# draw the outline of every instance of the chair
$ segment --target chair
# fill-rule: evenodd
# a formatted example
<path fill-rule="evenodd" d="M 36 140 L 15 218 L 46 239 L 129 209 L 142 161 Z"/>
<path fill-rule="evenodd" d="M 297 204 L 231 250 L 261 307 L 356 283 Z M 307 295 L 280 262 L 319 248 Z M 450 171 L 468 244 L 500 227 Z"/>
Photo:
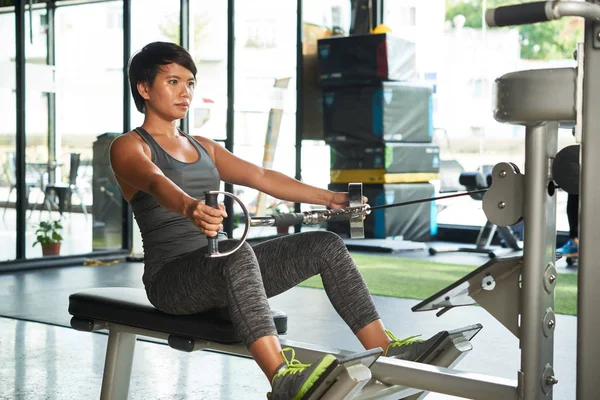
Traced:
<path fill-rule="evenodd" d="M 87 210 L 83 198 L 78 189 L 77 182 L 78 172 L 80 164 L 80 153 L 70 153 L 70 161 L 69 178 L 68 183 L 49 183 L 46 187 L 44 192 L 45 194 L 43 205 L 40 211 L 40 215 L 46 205 L 49 212 L 52 212 L 52 195 L 56 196 L 59 200 L 54 203 L 57 207 L 60 214 L 62 217 L 65 207 L 70 213 L 72 208 L 72 194 L 74 193 L 79 197 L 84 215 L 87 219 Z"/>
<path fill-rule="evenodd" d="M 17 189 L 16 162 L 16 153 L 12 152 L 8 154 L 8 158 L 7 162 L 5 166 L 5 173 L 10 187 L 8 195 L 4 204 L 4 209 L 2 217 L 4 220 L 12 192 Z M 32 188 L 36 187 L 40 184 L 37 180 L 33 181 L 28 178 L 30 178 L 26 173 L 26 197 L 25 195 L 26 207 L 27 207 L 29 203 L 29 195 Z"/>

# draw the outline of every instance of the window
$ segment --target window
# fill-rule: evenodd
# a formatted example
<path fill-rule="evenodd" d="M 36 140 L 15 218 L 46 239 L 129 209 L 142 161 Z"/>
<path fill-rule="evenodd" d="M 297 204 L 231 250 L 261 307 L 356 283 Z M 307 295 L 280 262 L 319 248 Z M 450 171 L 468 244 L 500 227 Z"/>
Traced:
<path fill-rule="evenodd" d="M 190 7 L 190 20 L 194 21 L 193 28 L 190 33 L 190 52 L 198 68 L 196 89 L 191 111 L 189 115 L 190 121 L 190 130 L 193 135 L 199 135 L 218 140 L 224 140 L 226 136 L 227 96 L 227 2 L 220 1 L 218 2 L 191 2 Z"/>
<path fill-rule="evenodd" d="M 273 0 L 263 0 L 255 1 L 237 0 L 235 7 L 235 34 L 236 38 L 235 55 L 235 115 L 234 154 L 257 165 L 272 168 L 293 177 L 295 173 L 295 125 L 296 39 L 296 2 Z M 269 212 L 269 208 L 275 205 L 273 199 L 260 196 L 257 191 L 242 187 L 236 187 L 236 191 L 252 212 L 261 215 Z M 252 229 L 251 234 L 261 236 L 276 233 L 275 228 Z M 281 117 L 274 119 L 271 110 Z"/>
<path fill-rule="evenodd" d="M 57 77 L 56 106 L 55 162 L 51 166 L 55 173 L 48 179 L 51 183 L 75 185 L 76 191 L 71 195 L 54 196 L 55 191 L 48 191 L 49 203 L 43 206 L 40 215 L 46 218 L 56 219 L 60 217 L 59 206 L 61 199 L 67 198 L 62 218 L 65 238 L 60 255 L 69 255 L 87 253 L 98 250 L 119 250 L 122 245 L 122 226 L 120 193 L 108 164 L 108 148 L 114 136 L 121 133 L 123 125 L 123 86 L 122 81 L 123 55 L 122 6 L 121 2 L 107 2 L 56 8 L 56 17 L 56 73 Z"/>

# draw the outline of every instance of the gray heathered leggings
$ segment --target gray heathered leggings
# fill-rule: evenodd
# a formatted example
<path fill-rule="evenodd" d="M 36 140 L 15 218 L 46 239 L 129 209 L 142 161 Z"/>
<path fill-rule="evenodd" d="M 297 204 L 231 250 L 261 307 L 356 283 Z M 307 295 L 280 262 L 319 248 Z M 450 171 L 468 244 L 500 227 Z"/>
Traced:
<path fill-rule="evenodd" d="M 293 287 L 314 275 L 320 274 L 327 294 L 333 306 L 354 333 L 379 318 L 371 297 L 360 273 L 339 236 L 326 230 L 295 234 L 274 239 L 251 246 L 246 243 L 236 252 L 228 257 L 212 259 L 205 259 L 206 247 L 187 254 L 165 265 L 149 283 L 146 288 L 150 302 L 161 311 L 173 314 L 192 314 L 223 306 L 228 307 L 232 322 L 241 338 L 248 347 L 255 341 L 264 336 L 277 334 L 267 298 L 277 295 Z M 227 240 L 219 243 L 219 250 L 224 251 L 232 248 L 239 241 Z"/>

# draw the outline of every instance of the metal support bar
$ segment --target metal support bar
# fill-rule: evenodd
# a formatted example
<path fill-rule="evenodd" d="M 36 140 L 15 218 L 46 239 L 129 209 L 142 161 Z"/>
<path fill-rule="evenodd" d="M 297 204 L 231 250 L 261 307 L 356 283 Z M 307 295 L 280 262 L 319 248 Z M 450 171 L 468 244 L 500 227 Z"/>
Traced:
<path fill-rule="evenodd" d="M 548 1 L 547 4 L 551 9 L 552 19 L 559 19 L 563 17 L 573 16 L 585 18 L 587 20 L 595 20 L 596 22 L 600 22 L 600 9 L 599 9 L 591 4 L 587 4 L 579 1 Z"/>
<path fill-rule="evenodd" d="M 582 114 L 583 118 L 582 148 L 580 183 L 580 240 L 578 282 L 577 371 L 577 400 L 600 399 L 600 388 L 596 371 L 600 357 L 600 347 L 597 342 L 600 335 L 600 314 L 598 310 L 598 287 L 600 287 L 600 270 L 597 266 L 600 255 L 600 215 L 597 210 L 600 199 L 600 186 L 598 182 L 598 171 L 600 171 L 600 158 L 598 154 L 600 147 L 600 119 L 597 114 L 600 107 L 600 90 L 597 89 L 600 70 L 600 49 L 594 47 L 594 41 L 598 38 L 595 23 L 586 20 L 584 49 L 583 106 Z M 588 0 L 588 4 L 595 1 Z"/>
<path fill-rule="evenodd" d="M 180 45 L 185 49 L 189 50 L 189 40 L 190 32 L 189 28 L 190 24 L 190 9 L 189 0 L 180 0 L 180 28 L 179 26 Z M 186 116 L 180 120 L 180 129 L 187 133 L 189 132 L 189 117 L 186 113 Z"/>
<path fill-rule="evenodd" d="M 25 234 L 26 232 L 26 204 L 27 206 L 26 170 L 25 150 L 26 144 L 26 81 L 25 32 L 25 4 L 24 0 L 17 0 L 15 3 L 15 20 L 16 58 L 15 62 L 16 68 L 16 177 L 17 194 L 16 207 L 16 259 L 26 259 L 26 254 Z"/>
<path fill-rule="evenodd" d="M 489 221 L 486 221 L 485 225 L 480 231 L 476 240 L 476 245 L 475 250 L 483 250 L 486 252 L 490 252 L 489 248 L 496 232 L 497 226 Z"/>
<path fill-rule="evenodd" d="M 373 29 L 384 22 L 384 1 L 382 0 L 372 0 L 371 19 L 370 17 L 372 24 L 372 29 Z"/>
<path fill-rule="evenodd" d="M 522 250 L 522 249 L 517 240 L 517 239 L 513 233 L 508 227 L 500 226 L 498 228 L 498 233 L 500 236 L 504 241 L 507 247 L 517 251 Z"/>
<path fill-rule="evenodd" d="M 555 247 L 556 221 L 556 197 L 549 194 L 551 160 L 557 152 L 557 144 L 558 122 L 549 122 L 538 125 L 526 127 L 524 231 L 524 249 L 522 278 L 521 321 L 520 333 L 521 345 L 521 368 L 524 399 L 528 400 L 543 399 L 552 399 L 552 384 L 543 378 L 548 366 L 551 368 L 553 364 L 553 342 L 556 320 L 554 316 L 554 291 L 545 290 L 544 279 L 546 268 L 554 263 L 556 251 Z"/>
<path fill-rule="evenodd" d="M 127 132 L 131 130 L 131 101 L 129 93 L 130 92 L 128 74 L 128 65 L 131 54 L 131 4 L 132 0 L 123 0 L 123 88 L 123 132 Z M 129 204 L 123 197 L 121 210 L 122 214 L 122 248 L 131 251 L 133 247 L 133 222 L 131 209 Z"/>
<path fill-rule="evenodd" d="M 303 103 L 304 89 L 304 81 L 303 38 L 303 26 L 304 22 L 303 15 L 303 0 L 297 0 L 296 37 L 296 115 L 295 158 L 295 179 L 302 181 L 302 141 L 304 133 L 304 107 Z M 301 207 L 300 203 L 294 203 L 294 212 L 301 212 Z M 297 233 L 301 231 L 301 225 L 295 225 L 294 230 Z"/>
<path fill-rule="evenodd" d="M 403 386 L 472 399 L 491 400 L 517 400 L 517 382 L 513 380 L 455 370 L 441 367 L 382 357 L 376 363 L 371 369 L 373 376 L 377 379 L 388 384 Z"/>
<path fill-rule="evenodd" d="M 227 19 L 227 99 L 226 122 L 226 129 L 225 148 L 233 153 L 234 149 L 234 136 L 235 132 L 234 123 L 235 111 L 234 107 L 235 103 L 235 14 L 235 0 L 228 0 Z M 228 237 L 232 237 L 233 233 L 233 218 L 226 218 L 223 222 L 225 232 L 227 233 Z M 227 213 L 230 217 L 234 215 L 233 202 L 232 198 L 226 197 L 224 201 L 225 208 Z M 233 185 L 229 183 L 224 183 L 224 191 L 234 194 L 234 189 Z"/>
<path fill-rule="evenodd" d="M 47 139 L 48 149 L 48 158 L 49 162 L 55 162 L 57 159 L 58 153 L 56 133 L 56 93 L 47 93 L 48 111 L 48 135 Z M 56 8 L 55 1 L 50 1 L 47 5 L 47 64 L 54 67 L 56 64 L 56 31 L 55 16 Z M 56 182 L 56 170 L 52 168 L 48 170 L 48 182 Z"/>
<path fill-rule="evenodd" d="M 136 339 L 136 335 L 131 333 L 122 332 L 115 330 L 110 330 L 108 340 L 101 394 L 100 400 L 126 400 L 128 395 L 133 359 Z"/>
<path fill-rule="evenodd" d="M 417 396 L 417 399 L 420 399 L 424 392 L 418 389 L 410 388 L 407 387 L 391 386 L 373 380 L 366 385 L 365 385 L 358 396 L 354 400 L 397 400 L 401 399 L 412 400 L 417 400 L 413 396 Z"/>

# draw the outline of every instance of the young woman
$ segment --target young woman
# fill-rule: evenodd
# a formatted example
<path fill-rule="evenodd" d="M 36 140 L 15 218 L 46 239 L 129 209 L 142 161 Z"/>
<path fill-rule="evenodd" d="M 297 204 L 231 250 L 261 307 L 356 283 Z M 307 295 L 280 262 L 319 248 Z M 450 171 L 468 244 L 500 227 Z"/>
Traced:
<path fill-rule="evenodd" d="M 271 399 L 302 399 L 328 373 L 335 358 L 330 355 L 311 365 L 302 364 L 294 358 L 292 349 L 282 350 L 267 299 L 290 289 L 313 275 L 320 274 L 327 294 L 336 310 L 366 349 L 381 347 L 387 356 L 416 361 L 441 332 L 426 341 L 410 339 L 398 340 L 385 329 L 362 277 L 341 239 L 333 233 L 322 231 L 294 234 L 251 246 L 247 244 L 228 258 L 205 258 L 208 237 L 216 236 L 226 215 L 224 208 L 215 209 L 203 204 L 203 192 L 219 189 L 220 180 L 253 188 L 282 200 L 323 205 L 336 209 L 348 206 L 348 195 L 312 187 L 273 170 L 264 169 L 238 158 L 210 139 L 191 136 L 177 129 L 176 124 L 188 111 L 193 98 L 197 69 L 188 52 L 176 44 L 157 42 L 148 45 L 132 57 L 129 68 L 131 90 L 137 109 L 146 115 L 142 126 L 115 139 L 110 150 L 111 166 L 125 198 L 131 205 L 143 239 L 145 267 L 143 281 L 149 300 L 160 311 L 175 314 L 192 314 L 223 306 L 228 307 L 234 326 L 255 360 L 272 384 Z M 219 245 L 223 252 L 238 244 L 236 240 L 224 240 Z"/>

